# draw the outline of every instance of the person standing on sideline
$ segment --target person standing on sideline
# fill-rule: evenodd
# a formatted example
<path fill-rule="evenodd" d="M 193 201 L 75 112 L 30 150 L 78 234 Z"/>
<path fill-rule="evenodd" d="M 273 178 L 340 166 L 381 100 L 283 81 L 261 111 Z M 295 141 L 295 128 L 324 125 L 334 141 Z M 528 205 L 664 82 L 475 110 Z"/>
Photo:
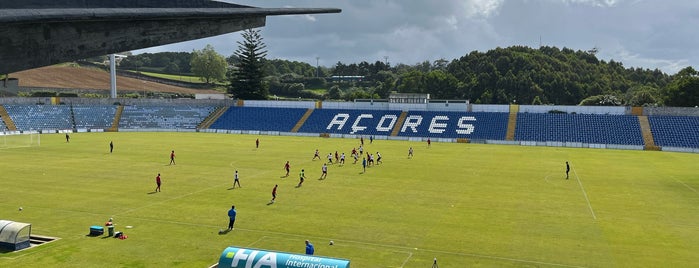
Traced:
<path fill-rule="evenodd" d="M 272 198 L 270 202 L 271 203 L 275 203 L 275 202 L 277 191 L 278 184 L 277 186 L 276 183 L 272 191 Z"/>
<path fill-rule="evenodd" d="M 284 164 L 284 168 L 286 172 L 285 178 L 286 177 L 290 176 L 289 175 L 290 169 L 290 165 L 289 161 L 286 161 L 285 166 Z"/>
<path fill-rule="evenodd" d="M 305 177 L 304 170 L 302 169 L 299 175 L 299 183 L 297 187 L 297 188 L 302 186 L 303 181 L 304 183 Z"/>
<path fill-rule="evenodd" d="M 112 141 L 111 140 L 109 144 L 110 150 L 110 155 L 113 151 L 114 146 Z"/>
<path fill-rule="evenodd" d="M 233 204 L 231 208 L 228 212 L 229 221 L 228 228 L 227 230 L 229 231 L 234 229 L 234 225 L 236 218 L 237 212 L 234 205 Z"/>
<path fill-rule="evenodd" d="M 170 165 L 175 165 L 175 155 L 174 150 L 172 150 L 170 156 Z"/>
<path fill-rule="evenodd" d="M 256 148 L 259 148 L 259 139 L 260 138 L 256 139 Z"/>
<path fill-rule="evenodd" d="M 69 133 L 66 132 L 65 136 L 67 144 L 68 143 L 70 142 L 70 138 Z"/>
<path fill-rule="evenodd" d="M 374 144 L 373 143 L 374 138 L 372 134 L 370 137 L 370 144 Z"/>
<path fill-rule="evenodd" d="M 239 175 L 237 170 L 236 169 L 234 176 L 234 181 L 233 188 L 235 188 L 236 183 L 240 189 L 241 188 L 242 188 L 239 181 Z"/>
<path fill-rule="evenodd" d="M 320 177 L 320 179 L 324 179 L 327 178 L 327 165 L 325 164 L 323 164 L 322 169 L 322 173 Z"/>
<path fill-rule="evenodd" d="M 413 149 L 411 146 L 409 149 L 408 158 L 412 158 L 413 156 Z"/>
<path fill-rule="evenodd" d="M 364 140 L 362 135 L 360 138 L 360 143 L 363 147 L 364 143 Z"/>
<path fill-rule="evenodd" d="M 306 247 L 305 251 L 306 255 L 314 255 L 314 247 L 312 243 L 311 244 L 309 240 L 305 240 Z"/>
<path fill-rule="evenodd" d="M 161 190 L 161 179 L 160 174 L 159 172 L 156 178 L 156 183 L 157 187 L 156 188 L 154 191 L 155 192 L 160 192 Z"/>
<path fill-rule="evenodd" d="M 428 148 L 429 147 L 431 147 L 431 140 L 428 136 L 427 141 Z"/>
<path fill-rule="evenodd" d="M 569 175 L 570 167 L 568 162 L 566 160 L 566 180 L 569 179 Z"/>

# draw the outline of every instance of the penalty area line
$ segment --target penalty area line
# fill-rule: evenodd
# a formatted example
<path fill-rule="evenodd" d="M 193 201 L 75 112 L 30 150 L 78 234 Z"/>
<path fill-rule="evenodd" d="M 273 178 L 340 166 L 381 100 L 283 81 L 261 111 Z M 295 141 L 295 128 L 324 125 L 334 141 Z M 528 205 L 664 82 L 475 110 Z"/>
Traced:
<path fill-rule="evenodd" d="M 573 170 L 579 185 L 581 189 L 587 203 L 589 209 L 594 220 L 596 220 L 597 219 L 593 209 L 590 202 L 587 194 L 579 177 L 574 167 L 571 169 Z"/>
<path fill-rule="evenodd" d="M 679 183 L 683 185 L 690 190 L 698 194 L 699 194 L 699 191 L 698 191 L 692 187 L 677 179 L 673 176 L 672 175 L 673 180 L 674 180 Z"/>

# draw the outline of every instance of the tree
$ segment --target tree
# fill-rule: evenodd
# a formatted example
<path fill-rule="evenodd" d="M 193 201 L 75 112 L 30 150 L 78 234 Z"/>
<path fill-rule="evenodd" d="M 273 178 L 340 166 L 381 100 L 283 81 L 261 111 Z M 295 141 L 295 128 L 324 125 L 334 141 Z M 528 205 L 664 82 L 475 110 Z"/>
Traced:
<path fill-rule="evenodd" d="M 335 85 L 331 87 L 327 95 L 328 99 L 341 99 L 342 97 L 343 92 L 342 91 L 338 85 Z"/>
<path fill-rule="evenodd" d="M 225 78 L 227 64 L 226 63 L 225 57 L 217 53 L 211 45 L 207 45 L 202 51 L 193 51 L 191 62 L 191 69 L 194 74 L 199 77 L 208 84 L 215 82 L 213 81 L 221 80 Z"/>
<path fill-rule="evenodd" d="M 228 91 L 237 97 L 243 99 L 266 99 L 268 95 L 268 89 L 262 81 L 264 76 L 263 69 L 263 64 L 262 60 L 266 57 L 267 51 L 265 50 L 266 46 L 263 42 L 263 39 L 260 34 L 260 30 L 249 29 L 242 32 L 243 42 L 238 42 L 238 47 L 234 54 L 238 59 L 238 63 L 236 65 L 236 69 L 231 78 L 231 84 Z"/>
<path fill-rule="evenodd" d="M 680 71 L 677 75 L 674 76 L 672 82 L 666 87 L 665 92 L 666 99 L 665 104 L 671 106 L 690 107 L 699 105 L 699 79 L 698 72 L 691 67 L 686 67 Z"/>
<path fill-rule="evenodd" d="M 582 106 L 619 106 L 622 104 L 620 99 L 613 95 L 595 95 L 597 96 L 592 96 L 582 100 L 579 105 Z"/>
<path fill-rule="evenodd" d="M 179 67 L 176 63 L 172 62 L 169 62 L 165 68 L 164 67 L 164 72 L 172 74 L 178 74 L 180 71 Z"/>

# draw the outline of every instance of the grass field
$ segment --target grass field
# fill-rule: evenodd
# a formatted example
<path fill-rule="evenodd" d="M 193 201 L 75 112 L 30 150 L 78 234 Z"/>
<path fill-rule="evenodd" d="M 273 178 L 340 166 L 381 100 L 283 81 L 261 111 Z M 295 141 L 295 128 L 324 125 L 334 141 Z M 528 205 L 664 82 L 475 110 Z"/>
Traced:
<path fill-rule="evenodd" d="M 159 73 L 151 72 L 140 71 L 141 74 L 154 77 L 186 82 L 193 83 L 199 83 L 203 84 L 204 82 L 199 77 L 183 75 L 176 75 Z"/>
<path fill-rule="evenodd" d="M 699 155 L 681 153 L 433 143 L 431 148 L 420 142 L 378 140 L 365 146 L 370 153 L 381 152 L 384 163 L 362 174 L 360 164 L 330 165 L 327 180 L 317 180 L 328 152 L 350 152 L 359 140 L 294 137 L 260 136 L 260 149 L 254 147 L 256 136 L 197 133 L 79 133 L 66 143 L 63 135 L 42 135 L 40 147 L 0 149 L 0 219 L 32 223 L 32 234 L 59 237 L 55 242 L 18 252 L 0 252 L 0 267 L 206 267 L 216 262 L 227 245 L 303 253 L 305 238 L 315 243 L 317 255 L 350 259 L 353 267 L 431 267 L 435 257 L 440 267 L 696 267 L 699 254 Z M 90 225 L 101 225 L 113 216 L 117 230 L 126 232 L 128 240 L 86 236 Z M 228 224 L 226 213 L 233 203 L 239 211 L 235 230 L 222 236 L 217 233 Z M 231 189 L 233 171 L 240 172 L 242 188 Z M 296 188 L 300 168 L 305 169 L 308 178 L 302 187 Z M 154 193 L 156 173 L 162 173 L 162 192 Z M 277 203 L 269 205 L 273 185 L 279 184 Z M 292 174 L 284 179 L 283 164 L 291 161 Z M 175 150 L 177 164 L 169 167 L 169 150 Z M 565 160 L 571 163 L 570 180 L 565 180 Z M 310 161 L 316 148 L 320 149 L 323 160 Z M 116 144 L 114 154 L 107 153 L 110 139 Z M 410 146 L 415 147 L 415 158 L 406 158 Z"/>

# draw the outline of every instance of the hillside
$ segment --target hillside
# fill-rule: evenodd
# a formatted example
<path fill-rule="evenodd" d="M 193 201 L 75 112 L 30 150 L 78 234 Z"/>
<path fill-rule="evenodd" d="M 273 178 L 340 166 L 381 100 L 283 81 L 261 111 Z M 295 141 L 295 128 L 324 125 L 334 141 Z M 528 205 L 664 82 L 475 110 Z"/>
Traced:
<path fill-rule="evenodd" d="M 67 88 L 101 90 L 109 91 L 110 87 L 110 77 L 108 72 L 99 69 L 93 68 L 76 67 L 64 65 L 57 65 L 22 71 L 10 75 L 10 77 L 19 79 L 19 85 L 25 87 L 36 87 Z M 119 76 L 117 78 L 117 87 L 118 91 L 154 92 L 161 92 L 187 94 L 204 93 L 221 93 L 214 90 L 206 90 L 185 88 L 131 78 Z"/>

